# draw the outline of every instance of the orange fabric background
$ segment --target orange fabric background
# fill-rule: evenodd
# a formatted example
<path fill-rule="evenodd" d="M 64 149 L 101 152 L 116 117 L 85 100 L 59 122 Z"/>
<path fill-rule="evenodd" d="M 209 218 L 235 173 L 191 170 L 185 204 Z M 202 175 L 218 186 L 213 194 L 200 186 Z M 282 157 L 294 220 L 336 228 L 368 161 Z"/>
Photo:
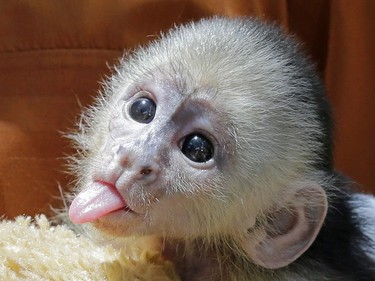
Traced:
<path fill-rule="evenodd" d="M 49 213 L 50 204 L 58 204 L 59 191 L 58 184 L 65 188 L 72 179 L 64 173 L 64 157 L 72 152 L 68 141 L 61 137 L 60 132 L 68 132 L 80 110 L 78 104 L 87 105 L 100 87 L 99 80 L 110 73 L 108 65 L 113 65 L 124 49 L 132 48 L 155 38 L 161 30 L 166 30 L 175 24 L 213 15 L 240 16 L 253 15 L 282 24 L 286 29 L 296 34 L 316 63 L 321 74 L 326 82 L 328 95 L 332 103 L 336 122 L 336 146 L 335 155 L 336 167 L 363 185 L 364 190 L 375 192 L 375 147 L 373 143 L 375 132 L 375 68 L 375 0 L 352 1 L 328 0 L 305 1 L 301 0 L 206 0 L 176 1 L 161 0 L 85 1 L 63 0 L 55 1 L 19 0 L 0 0 L 0 217 L 3 213 L 10 218 L 19 214 Z"/>

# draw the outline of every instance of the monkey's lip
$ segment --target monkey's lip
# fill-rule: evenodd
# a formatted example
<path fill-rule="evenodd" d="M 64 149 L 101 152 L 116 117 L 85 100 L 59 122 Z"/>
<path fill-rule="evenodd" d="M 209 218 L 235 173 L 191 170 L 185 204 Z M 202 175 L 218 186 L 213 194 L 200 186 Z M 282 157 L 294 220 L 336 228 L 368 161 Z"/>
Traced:
<path fill-rule="evenodd" d="M 114 192 L 118 198 L 122 200 L 124 205 L 108 213 L 112 213 L 120 211 L 132 212 L 133 214 L 134 212 L 129 206 L 125 200 L 120 193 L 119 193 L 114 185 L 110 183 L 103 181 L 99 181 L 95 181 L 97 182 L 105 186 L 106 186 Z"/>
<path fill-rule="evenodd" d="M 104 216 L 116 213 L 123 212 L 130 213 L 134 213 L 135 215 L 135 212 L 127 205 L 124 206 L 119 208 L 112 211 L 107 214 L 104 215 Z"/>
<path fill-rule="evenodd" d="M 75 198 L 72 203 L 69 210 L 69 217 L 73 223 L 80 224 L 94 221 L 111 213 L 120 211 L 133 212 L 124 199 L 113 184 L 102 181 L 95 181 L 85 187 Z"/>

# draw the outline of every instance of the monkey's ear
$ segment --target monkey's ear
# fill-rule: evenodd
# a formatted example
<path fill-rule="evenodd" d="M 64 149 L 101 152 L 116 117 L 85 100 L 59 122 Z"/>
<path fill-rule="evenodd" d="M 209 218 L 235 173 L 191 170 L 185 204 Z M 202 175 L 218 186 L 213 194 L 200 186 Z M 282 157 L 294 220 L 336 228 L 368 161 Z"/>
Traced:
<path fill-rule="evenodd" d="M 274 269 L 280 268 L 286 266 L 294 261 L 304 253 L 314 241 L 320 230 L 325 218 L 327 211 L 327 200 L 326 193 L 319 184 L 300 189 L 293 195 L 286 207 L 278 210 L 270 215 L 266 223 L 258 229 L 248 233 L 242 244 L 245 251 L 254 263 L 265 268 Z"/>

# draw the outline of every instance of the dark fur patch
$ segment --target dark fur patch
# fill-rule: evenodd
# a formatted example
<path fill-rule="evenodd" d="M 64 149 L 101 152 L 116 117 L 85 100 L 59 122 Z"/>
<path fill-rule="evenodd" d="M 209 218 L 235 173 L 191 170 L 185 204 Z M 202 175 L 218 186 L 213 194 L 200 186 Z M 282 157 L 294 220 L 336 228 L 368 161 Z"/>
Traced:
<path fill-rule="evenodd" d="M 358 219 L 353 211 L 350 201 L 353 193 L 352 184 L 349 180 L 338 174 L 335 174 L 333 184 L 336 188 L 332 190 L 327 190 L 329 197 L 330 205 L 325 223 L 321 231 L 316 240 L 310 248 L 300 259 L 297 263 L 303 263 L 310 259 L 324 265 L 342 277 L 336 280 L 375 281 L 375 262 L 368 257 L 360 247 L 369 243 L 367 236 L 361 231 Z"/>

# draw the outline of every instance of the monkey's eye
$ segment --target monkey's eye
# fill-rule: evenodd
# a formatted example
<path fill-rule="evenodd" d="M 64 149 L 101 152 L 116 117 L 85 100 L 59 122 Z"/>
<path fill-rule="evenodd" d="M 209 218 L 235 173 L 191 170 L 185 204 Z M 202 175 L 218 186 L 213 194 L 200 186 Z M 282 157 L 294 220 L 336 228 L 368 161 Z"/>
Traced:
<path fill-rule="evenodd" d="M 152 100 L 148 98 L 143 97 L 135 100 L 132 104 L 130 108 L 129 113 L 130 117 L 135 121 L 141 123 L 150 123 L 154 118 L 156 110 L 156 105 Z"/>
<path fill-rule="evenodd" d="M 214 151 L 213 146 L 209 140 L 202 135 L 200 134 L 194 133 L 189 135 L 184 139 L 181 150 L 184 155 L 191 160 L 198 163 L 203 163 L 208 161 L 213 158 Z"/>

